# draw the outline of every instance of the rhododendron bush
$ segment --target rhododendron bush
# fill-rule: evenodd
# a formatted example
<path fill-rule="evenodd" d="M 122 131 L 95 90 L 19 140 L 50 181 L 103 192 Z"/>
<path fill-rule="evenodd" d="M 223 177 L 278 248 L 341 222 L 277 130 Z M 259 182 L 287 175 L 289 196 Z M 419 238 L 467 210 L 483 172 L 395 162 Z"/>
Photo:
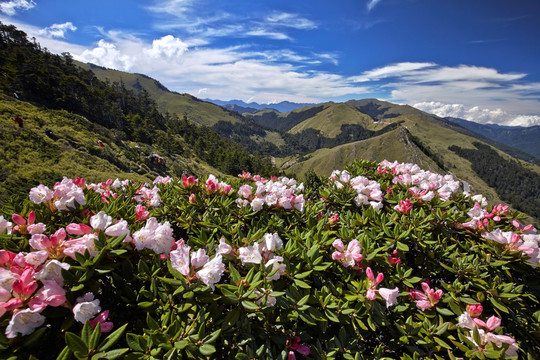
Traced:
<path fill-rule="evenodd" d="M 152 185 L 115 180 L 92 185 L 79 178 L 32 187 L 28 199 L 3 208 L 0 220 L 0 358 L 103 359 L 255 358 L 288 359 L 316 358 L 373 359 L 537 358 L 540 353 L 540 234 L 518 214 L 502 204 L 488 204 L 482 196 L 464 193 L 459 182 L 450 175 L 443 176 L 426 171 L 413 164 L 360 162 L 325 179 L 312 177 L 306 185 L 285 177 L 267 179 L 244 172 L 238 179 L 158 177 Z"/>

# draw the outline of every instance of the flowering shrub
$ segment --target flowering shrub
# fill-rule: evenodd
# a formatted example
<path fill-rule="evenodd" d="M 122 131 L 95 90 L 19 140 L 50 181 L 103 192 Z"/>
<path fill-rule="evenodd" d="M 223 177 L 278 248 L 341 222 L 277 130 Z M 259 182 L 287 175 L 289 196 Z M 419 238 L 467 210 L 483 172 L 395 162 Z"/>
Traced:
<path fill-rule="evenodd" d="M 99 359 L 259 358 L 286 359 L 307 358 L 386 359 L 535 358 L 540 352 L 540 269 L 539 236 L 533 226 L 521 224 L 524 217 L 502 205 L 489 206 L 481 197 L 463 193 L 455 179 L 421 170 L 417 165 L 383 162 L 357 162 L 323 180 L 316 196 L 303 197 L 304 186 L 289 178 L 264 179 L 244 172 L 237 180 L 218 180 L 213 174 L 200 181 L 192 176 L 180 179 L 158 178 L 152 185 L 110 180 L 99 184 L 88 184 L 82 179 L 65 179 L 51 190 L 43 184 L 31 189 L 29 199 L 3 209 L 0 218 L 0 358 Z"/>

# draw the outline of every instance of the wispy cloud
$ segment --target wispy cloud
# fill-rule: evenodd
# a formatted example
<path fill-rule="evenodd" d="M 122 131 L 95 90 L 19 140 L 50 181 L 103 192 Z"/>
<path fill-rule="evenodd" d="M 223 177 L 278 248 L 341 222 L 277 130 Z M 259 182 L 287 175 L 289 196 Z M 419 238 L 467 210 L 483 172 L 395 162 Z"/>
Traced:
<path fill-rule="evenodd" d="M 9 1 L 5 1 L 0 3 L 0 11 L 6 14 L 7 15 L 11 16 L 15 15 L 18 10 L 28 10 L 36 6 L 36 3 L 32 0 L 11 0 Z"/>
<path fill-rule="evenodd" d="M 68 31 L 76 31 L 78 27 L 74 26 L 71 22 L 65 22 L 67 23 L 59 24 L 54 24 L 49 27 L 40 30 L 39 34 L 46 36 L 46 37 L 57 38 L 65 38 L 65 33 Z"/>
<path fill-rule="evenodd" d="M 316 23 L 306 18 L 302 17 L 297 14 L 293 14 L 284 12 L 276 12 L 271 15 L 266 17 L 266 23 L 272 26 L 287 27 L 299 29 L 308 30 L 317 28 Z"/>
<path fill-rule="evenodd" d="M 368 11 L 371 11 L 376 5 L 382 1 L 383 0 L 369 0 L 369 3 L 368 1 L 367 7 Z"/>

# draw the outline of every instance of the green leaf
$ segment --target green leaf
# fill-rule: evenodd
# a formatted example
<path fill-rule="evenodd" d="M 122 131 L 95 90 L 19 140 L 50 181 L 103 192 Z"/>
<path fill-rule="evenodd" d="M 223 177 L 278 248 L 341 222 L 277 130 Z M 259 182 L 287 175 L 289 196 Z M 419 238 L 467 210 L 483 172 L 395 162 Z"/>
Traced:
<path fill-rule="evenodd" d="M 488 298 L 493 305 L 493 306 L 502 311 L 506 313 L 509 313 L 508 309 L 503 305 L 500 301 L 493 297 Z"/>
<path fill-rule="evenodd" d="M 60 353 L 56 359 L 57 360 L 69 360 L 71 357 L 71 351 L 69 347 L 67 345 Z"/>
<path fill-rule="evenodd" d="M 436 311 L 442 315 L 449 316 L 455 316 L 454 312 L 450 311 L 449 309 L 436 307 Z"/>
<path fill-rule="evenodd" d="M 88 354 L 88 347 L 80 337 L 75 334 L 71 332 L 66 332 L 65 337 L 66 344 L 73 353 Z"/>
<path fill-rule="evenodd" d="M 128 333 L 126 336 L 126 340 L 128 345 L 131 349 L 135 351 L 144 352 L 146 349 L 141 346 L 140 340 L 140 336 L 132 333 Z"/>
<path fill-rule="evenodd" d="M 207 343 L 212 343 L 217 340 L 221 332 L 221 329 L 219 329 L 204 337 L 206 338 L 203 338 L 202 342 L 206 344 Z"/>
<path fill-rule="evenodd" d="M 199 350 L 203 356 L 204 355 L 207 356 L 212 354 L 217 351 L 216 350 L 216 349 L 213 345 L 204 343 L 206 344 L 201 345 L 199 349 Z"/>
<path fill-rule="evenodd" d="M 303 279 L 309 276 L 313 271 L 314 270 L 311 270 L 301 273 L 295 275 L 294 277 L 297 279 Z"/>
<path fill-rule="evenodd" d="M 255 311 L 259 310 L 259 306 L 253 302 L 245 300 L 242 301 L 242 306 L 247 310 L 251 311 Z"/>
<path fill-rule="evenodd" d="M 307 289 L 311 289 L 311 286 L 305 282 L 301 280 L 297 279 L 294 279 L 295 284 L 302 288 Z"/>
<path fill-rule="evenodd" d="M 408 245 L 405 244 L 401 242 L 397 241 L 396 244 L 396 248 L 401 251 L 409 251 L 409 249 Z"/>
<path fill-rule="evenodd" d="M 106 338 L 103 341 L 98 347 L 98 351 L 106 351 L 118 341 L 122 336 L 124 332 L 128 325 L 127 323 L 123 325 L 123 326 L 116 330 L 112 333 Z"/>
<path fill-rule="evenodd" d="M 234 284 L 239 284 L 241 280 L 242 279 L 240 274 L 231 261 L 230 263 L 229 261 L 229 273 Z"/>
<path fill-rule="evenodd" d="M 97 346 L 98 345 L 101 333 L 101 326 L 99 321 L 91 334 L 91 335 L 87 344 L 90 349 L 95 349 Z M 89 324 L 88 320 L 86 323 Z"/>
<path fill-rule="evenodd" d="M 94 355 L 91 359 L 94 360 L 106 359 L 109 360 L 117 359 L 121 357 L 126 354 L 129 350 L 129 348 L 120 348 L 122 349 L 117 349 L 111 350 L 107 352 L 101 352 Z"/>

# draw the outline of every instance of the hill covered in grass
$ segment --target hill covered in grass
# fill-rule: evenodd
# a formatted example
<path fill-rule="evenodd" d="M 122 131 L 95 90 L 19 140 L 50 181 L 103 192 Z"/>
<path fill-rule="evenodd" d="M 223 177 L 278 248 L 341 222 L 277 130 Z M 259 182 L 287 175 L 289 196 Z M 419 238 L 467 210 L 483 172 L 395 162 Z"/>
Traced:
<path fill-rule="evenodd" d="M 25 34 L 14 27 L 0 24 L 0 69 L 4 79 L 0 84 L 0 105 L 2 157 L 1 187 L 4 200 L 23 188 L 22 184 L 34 185 L 39 182 L 58 180 L 57 176 L 77 173 L 91 178 L 118 177 L 129 174 L 138 180 L 153 178 L 158 174 L 178 176 L 184 173 L 194 173 L 212 171 L 235 176 L 243 170 L 267 173 L 273 168 L 269 160 L 221 136 L 207 128 L 189 121 L 186 115 L 161 114 L 155 101 L 145 89 L 135 92 L 119 83 L 107 83 L 96 78 L 92 71 L 77 66 L 68 54 L 53 55 L 27 39 Z M 18 116 L 25 123 L 21 129 L 13 120 Z M 45 128 L 51 129 L 53 134 L 45 135 Z M 99 146 L 97 140 L 102 140 L 103 146 Z"/>

